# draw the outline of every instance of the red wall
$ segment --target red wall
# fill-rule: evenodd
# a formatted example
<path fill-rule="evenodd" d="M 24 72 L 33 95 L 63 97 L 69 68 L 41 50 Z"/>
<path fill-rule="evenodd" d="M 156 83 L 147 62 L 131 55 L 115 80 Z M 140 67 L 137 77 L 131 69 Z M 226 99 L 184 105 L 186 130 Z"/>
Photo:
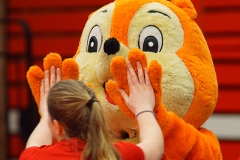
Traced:
<path fill-rule="evenodd" d="M 218 80 L 219 86 L 219 95 L 216 110 L 215 108 L 215 113 L 240 113 L 240 47 L 240 1 L 236 0 L 192 0 L 196 7 L 198 14 L 197 22 L 201 28 L 205 36 L 209 46 L 214 62 Z M 226 140 L 220 141 L 221 148 L 224 160 L 236 160 L 240 155 L 240 140 L 236 141 Z"/>
<path fill-rule="evenodd" d="M 33 63 L 42 66 L 42 59 L 50 52 L 57 52 L 64 57 L 71 57 L 75 54 L 83 27 L 89 14 L 100 7 L 112 1 L 113 0 L 93 0 L 89 1 L 79 0 L 43 0 L 39 1 L 23 0 L 8 0 L 8 18 L 20 18 L 25 20 L 30 26 L 32 33 L 32 45 Z M 240 113 L 240 28 L 240 0 L 192 0 L 198 13 L 198 17 L 196 20 L 203 32 L 209 45 L 214 62 L 219 84 L 219 97 L 215 113 Z M 7 47 L 9 54 L 17 54 L 25 49 L 21 29 L 15 25 L 10 25 L 8 28 L 8 32 L 10 36 Z M 220 141 L 224 159 L 230 160 L 235 159 L 240 155 L 240 141 Z M 20 65 L 23 69 L 18 74 L 21 78 L 14 73 L 15 62 L 8 62 L 9 73 L 13 73 L 14 74 L 9 74 L 8 79 L 13 82 L 20 79 L 24 81 L 26 80 L 25 75 L 28 68 L 24 63 Z M 12 87 L 9 90 L 9 107 L 15 108 L 17 107 L 16 92 L 16 88 Z M 18 155 L 21 150 L 22 149 L 9 151 L 11 157 Z"/>

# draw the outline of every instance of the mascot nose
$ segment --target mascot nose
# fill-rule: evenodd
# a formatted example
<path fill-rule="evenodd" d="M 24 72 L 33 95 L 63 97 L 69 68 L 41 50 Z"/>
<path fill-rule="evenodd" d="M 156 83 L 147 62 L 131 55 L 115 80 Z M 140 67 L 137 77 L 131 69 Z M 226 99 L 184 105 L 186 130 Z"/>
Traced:
<path fill-rule="evenodd" d="M 120 45 L 117 39 L 115 38 L 109 38 L 109 39 L 105 41 L 104 46 L 104 52 L 108 54 L 109 55 L 111 55 L 112 53 L 112 55 L 119 51 L 120 47 Z"/>

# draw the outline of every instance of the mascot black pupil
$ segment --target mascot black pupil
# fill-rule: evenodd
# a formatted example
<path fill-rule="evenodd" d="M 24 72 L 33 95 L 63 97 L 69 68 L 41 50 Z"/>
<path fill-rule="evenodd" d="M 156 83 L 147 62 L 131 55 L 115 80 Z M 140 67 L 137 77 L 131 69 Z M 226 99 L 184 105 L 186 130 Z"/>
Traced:
<path fill-rule="evenodd" d="M 93 52 L 97 52 L 97 47 L 98 45 L 97 38 L 94 36 L 90 38 L 88 46 L 88 52 L 91 52 L 89 53 Z"/>
<path fill-rule="evenodd" d="M 158 51 L 158 42 L 156 38 L 152 36 L 149 36 L 145 38 L 143 46 L 143 51 L 149 52 L 153 52 L 157 53 Z"/>

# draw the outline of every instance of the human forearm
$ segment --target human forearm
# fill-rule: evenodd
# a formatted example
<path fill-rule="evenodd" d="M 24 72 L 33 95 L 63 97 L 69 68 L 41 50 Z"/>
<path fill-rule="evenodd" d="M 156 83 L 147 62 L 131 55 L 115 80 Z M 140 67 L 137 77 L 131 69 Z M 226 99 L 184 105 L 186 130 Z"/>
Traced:
<path fill-rule="evenodd" d="M 137 121 L 139 126 L 140 142 L 138 145 L 141 149 L 142 148 L 145 154 L 145 159 L 148 160 L 148 159 L 151 160 L 157 159 L 156 160 L 160 159 L 163 153 L 164 145 L 162 132 L 160 127 L 155 118 L 154 114 L 150 112 L 144 112 L 137 117 Z M 146 153 L 150 153 L 151 154 L 146 154 Z"/>
<path fill-rule="evenodd" d="M 39 146 L 52 144 L 52 136 L 51 131 L 48 124 L 50 120 L 50 115 L 49 117 L 48 113 L 44 113 L 46 114 L 43 114 L 41 119 L 40 121 L 30 136 L 27 142 L 26 148 L 33 147 L 31 146 L 35 146 L 39 147 Z"/>
<path fill-rule="evenodd" d="M 54 66 L 52 66 L 51 69 L 51 75 L 47 69 L 44 74 L 44 79 L 42 79 L 40 89 L 40 110 L 41 116 L 42 116 L 40 121 L 30 136 L 27 142 L 26 148 L 28 148 L 34 146 L 39 146 L 52 144 L 52 139 L 53 137 L 52 132 L 50 128 L 50 125 L 54 124 L 50 117 L 49 112 L 48 114 L 47 96 L 50 89 L 52 87 L 58 82 L 61 80 L 61 72 L 59 68 L 58 67 L 56 71 Z"/>
<path fill-rule="evenodd" d="M 164 145 L 162 132 L 158 123 L 157 122 L 153 112 L 152 111 L 155 105 L 155 100 L 154 91 L 149 78 L 148 71 L 145 67 L 144 72 L 140 63 L 141 62 L 137 62 L 138 76 L 137 78 L 135 71 L 130 63 L 128 63 L 127 70 L 128 70 L 127 75 L 128 83 L 130 91 L 130 94 L 128 94 L 122 89 L 118 89 L 121 95 L 129 109 L 137 116 L 137 121 L 139 125 L 140 135 L 140 142 L 138 145 L 142 150 L 144 152 L 145 160 L 158 160 L 162 157 Z"/>

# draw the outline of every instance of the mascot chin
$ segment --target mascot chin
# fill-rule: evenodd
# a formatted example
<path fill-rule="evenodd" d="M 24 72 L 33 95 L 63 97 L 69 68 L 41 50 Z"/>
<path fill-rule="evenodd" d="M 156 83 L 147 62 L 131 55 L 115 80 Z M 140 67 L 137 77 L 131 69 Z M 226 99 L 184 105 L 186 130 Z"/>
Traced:
<path fill-rule="evenodd" d="M 181 160 L 186 159 L 209 160 L 222 159 L 219 142 L 214 134 L 201 126 L 209 117 L 213 112 L 216 105 L 218 93 L 218 86 L 214 67 L 209 49 L 203 34 L 194 20 L 197 14 L 190 0 L 115 0 L 115 1 L 101 8 L 90 15 L 83 31 L 77 52 L 73 58 L 62 60 L 60 55 L 56 53 L 51 53 L 46 56 L 44 60 L 44 70 L 49 69 L 53 65 L 61 68 L 63 79 L 76 79 L 81 80 L 91 85 L 102 104 L 105 112 L 110 131 L 109 132 L 113 142 L 123 140 L 137 143 L 139 137 L 137 125 L 135 119 L 135 115 L 128 109 L 120 95 L 117 88 L 122 88 L 129 94 L 126 75 L 126 61 L 130 61 L 136 70 L 136 62 L 140 61 L 143 67 L 148 68 L 150 79 L 154 89 L 156 101 L 155 111 L 157 120 L 163 132 L 165 145 L 163 160 Z M 39 105 L 39 98 L 40 82 L 43 77 L 43 71 L 37 66 L 32 66 L 27 73 L 27 78 L 36 101 Z"/>

